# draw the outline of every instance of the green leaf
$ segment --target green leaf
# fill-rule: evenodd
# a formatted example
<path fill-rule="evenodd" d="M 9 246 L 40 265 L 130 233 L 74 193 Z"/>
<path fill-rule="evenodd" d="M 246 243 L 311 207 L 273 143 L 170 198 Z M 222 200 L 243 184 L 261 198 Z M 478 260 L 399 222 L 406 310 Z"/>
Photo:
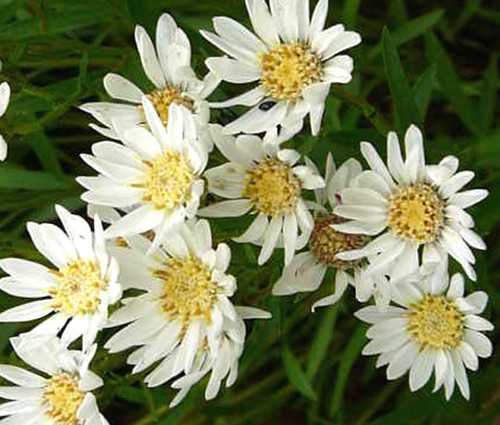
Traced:
<path fill-rule="evenodd" d="M 413 89 L 413 95 L 415 102 L 420 114 L 420 118 L 423 123 L 428 109 L 436 79 L 436 69 L 435 65 L 431 65 L 418 79 L 415 83 Z"/>
<path fill-rule="evenodd" d="M 354 364 L 357 359 L 362 348 L 366 341 L 365 332 L 365 325 L 359 325 L 349 342 L 342 355 L 339 366 L 338 374 L 335 383 L 334 391 L 331 406 L 330 404 L 329 416 L 334 417 L 340 409 L 344 393 L 348 380 L 349 375 Z"/>
<path fill-rule="evenodd" d="M 345 24 L 348 28 L 353 28 L 356 24 L 357 18 L 358 18 L 361 0 L 345 0 L 344 4 L 343 15 L 343 20 Z"/>
<path fill-rule="evenodd" d="M 479 109 L 479 114 L 481 122 L 481 128 L 484 134 L 488 133 L 492 127 L 497 97 L 498 63 L 498 55 L 493 55 L 490 61 L 490 64 L 486 72 L 484 85 L 483 94 L 480 100 Z"/>
<path fill-rule="evenodd" d="M 68 188 L 68 185 L 55 177 L 51 174 L 43 172 L 30 171 L 15 167 L 4 165 L 0 166 L 0 188 L 7 189 L 20 189 L 43 190 L 55 190 Z"/>
<path fill-rule="evenodd" d="M 309 381 L 307 376 L 303 370 L 299 362 L 287 346 L 284 346 L 283 351 L 283 359 L 285 371 L 288 378 L 290 382 L 298 392 L 307 397 L 314 400 L 318 399 Z"/>
<path fill-rule="evenodd" d="M 426 31 L 434 26 L 441 18 L 444 12 L 441 8 L 405 23 L 399 27 L 392 31 L 392 37 L 395 47 L 397 47 L 412 40 L 424 35 Z M 369 60 L 373 59 L 381 53 L 383 49 L 383 41 L 377 44 L 369 53 Z"/>
<path fill-rule="evenodd" d="M 420 122 L 420 115 L 414 99 L 412 90 L 406 79 L 399 57 L 388 30 L 384 27 L 382 36 L 384 64 L 386 76 L 388 80 L 389 88 L 394 101 L 396 111 L 399 123 L 398 127 L 403 132 L 409 125 Z"/>
<path fill-rule="evenodd" d="M 479 134 L 480 130 L 473 103 L 465 94 L 459 78 L 454 71 L 452 64 L 445 50 L 437 38 L 432 32 L 427 32 L 425 38 L 425 47 L 431 63 L 436 63 L 436 68 L 437 78 L 444 94 L 450 101 L 455 111 L 459 116 L 466 127 L 474 134 Z"/>

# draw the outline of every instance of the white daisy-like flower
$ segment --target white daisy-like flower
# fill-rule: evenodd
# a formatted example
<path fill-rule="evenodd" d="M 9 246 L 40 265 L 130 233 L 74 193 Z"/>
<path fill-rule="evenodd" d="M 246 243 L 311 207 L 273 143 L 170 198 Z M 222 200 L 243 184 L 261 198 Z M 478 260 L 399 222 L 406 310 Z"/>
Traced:
<path fill-rule="evenodd" d="M 119 331 L 104 345 L 113 353 L 139 346 L 128 358 L 128 363 L 134 365 L 133 373 L 138 373 L 155 364 L 154 369 L 146 376 L 145 381 L 152 388 L 178 377 L 171 387 L 181 390 L 171 404 L 179 403 L 190 388 L 206 374 L 212 372 L 206 391 L 206 398 L 211 399 L 217 394 L 222 380 L 227 377 L 229 386 L 236 379 L 238 360 L 242 352 L 245 338 L 245 330 L 242 318 L 270 317 L 268 313 L 252 308 L 234 307 L 230 300 L 236 289 L 236 278 L 226 273 L 232 256 L 227 244 L 220 244 L 213 250 L 210 226 L 206 220 L 192 221 L 181 225 L 177 233 L 163 239 L 161 246 L 155 249 L 150 256 L 151 242 L 140 235 L 127 239 L 126 246 L 116 246 L 113 251 L 123 269 L 125 287 L 143 291 L 141 295 L 123 300 L 124 306 L 110 317 L 110 326 L 127 325 Z"/>
<path fill-rule="evenodd" d="M 398 286 L 396 301 L 400 306 L 389 306 L 384 312 L 374 306 L 365 307 L 355 314 L 358 318 L 372 325 L 367 331 L 367 335 L 371 340 L 364 348 L 363 355 L 379 355 L 377 367 L 388 365 L 387 378 L 391 380 L 399 378 L 409 371 L 409 384 L 412 392 L 422 388 L 431 377 L 433 370 L 435 374 L 434 392 L 438 390 L 444 385 L 446 399 L 451 397 L 456 383 L 464 397 L 468 400 L 470 392 L 466 369 L 478 370 L 478 358 L 488 358 L 492 352 L 492 343 L 480 332 L 493 330 L 493 324 L 479 316 L 485 309 L 488 298 L 486 292 L 476 292 L 464 297 L 464 280 L 461 274 L 455 274 L 450 281 L 447 271 L 447 261 L 432 273 L 421 277 L 417 281 Z"/>
<path fill-rule="evenodd" d="M 345 260 L 359 259 L 371 255 L 378 255 L 367 269 L 367 273 L 378 273 L 391 264 L 398 264 L 393 270 L 395 280 L 418 268 L 420 247 L 422 247 L 422 261 L 424 265 L 443 262 L 449 255 L 459 262 L 469 277 L 475 281 L 476 276 L 473 266 L 475 259 L 469 246 L 479 249 L 486 249 L 484 242 L 473 230 L 474 220 L 463 210 L 486 198 L 488 191 L 481 189 L 459 191 L 474 178 L 474 173 L 470 171 L 457 172 L 459 163 L 456 157 L 446 156 L 438 165 L 426 166 L 422 134 L 418 128 L 412 125 L 405 135 L 406 161 L 403 160 L 397 135 L 393 132 L 389 133 L 387 143 L 387 168 L 371 143 L 361 142 L 361 151 L 371 169 L 360 174 L 353 187 L 345 189 L 341 192 L 342 204 L 335 208 L 334 213 L 351 221 L 333 226 L 336 230 L 348 233 L 376 236 L 373 241 L 361 249 L 339 254 L 339 258 Z"/>
<path fill-rule="evenodd" d="M 5 82 L 0 85 L 0 119 L 4 115 L 7 109 L 10 99 L 10 95 L 11 93 L 9 83 Z M 2 135 L 0 133 L 0 161 L 4 161 L 7 156 L 8 148 L 7 143 Z M 1 61 L 0 63 L 0 71 L 1 69 Z"/>
<path fill-rule="evenodd" d="M 158 20 L 156 36 L 156 49 L 151 39 L 144 28 L 138 25 L 135 30 L 135 40 L 145 74 L 154 86 L 153 92 L 145 93 L 132 82 L 121 76 L 113 73 L 107 74 L 104 80 L 104 86 L 107 92 L 112 98 L 126 103 L 100 102 L 83 104 L 80 108 L 104 124 L 104 128 L 92 125 L 94 129 L 108 137 L 116 139 L 120 136 L 115 129 L 126 129 L 132 125 L 146 124 L 142 102 L 142 97 L 146 94 L 154 106 L 164 125 L 169 124 L 169 108 L 171 104 L 184 105 L 183 113 L 193 113 L 195 122 L 201 136 L 208 135 L 206 129 L 210 116 L 208 103 L 205 99 L 213 92 L 221 80 L 212 73 L 207 74 L 203 81 L 199 80 L 191 67 L 191 45 L 184 31 L 178 27 L 173 18 L 168 14 L 163 14 Z M 209 138 L 202 138 L 209 148 L 211 143 Z"/>
<path fill-rule="evenodd" d="M 0 405 L 0 416 L 6 417 L 0 422 L 12 425 L 108 425 L 108 422 L 99 411 L 95 397 L 91 392 L 103 385 L 103 380 L 89 369 L 89 365 L 95 353 L 97 346 L 92 346 L 87 352 L 69 351 L 59 339 L 53 336 L 24 336 L 10 339 L 11 344 L 18 357 L 30 366 L 40 371 L 42 375 L 31 372 L 16 366 L 6 365 L 0 365 L 0 376 L 16 386 L 0 386 L 0 397 L 9 401 Z"/>
<path fill-rule="evenodd" d="M 265 264 L 277 246 L 285 246 L 285 264 L 289 265 L 299 244 L 299 235 L 301 239 L 313 229 L 314 221 L 307 204 L 302 197 L 303 189 L 311 190 L 324 187 L 325 182 L 314 167 L 303 165 L 296 165 L 300 158 L 299 152 L 289 149 L 280 150 L 276 145 L 267 143 L 257 135 L 241 135 L 236 138 L 226 134 L 220 126 L 214 125 L 211 128 L 213 139 L 217 147 L 229 161 L 223 165 L 215 167 L 205 172 L 210 192 L 230 200 L 217 203 L 201 209 L 198 215 L 208 217 L 235 217 L 244 215 L 251 211 L 257 217 L 244 234 L 234 240 L 241 243 L 254 243 L 262 246 L 258 261 L 259 265 Z"/>
<path fill-rule="evenodd" d="M 183 107 L 175 104 L 170 105 L 170 119 L 166 129 L 148 98 L 143 98 L 143 106 L 150 131 L 138 126 L 124 131 L 119 137 L 123 144 L 108 141 L 97 143 L 92 146 L 93 155 L 81 155 L 84 161 L 100 173 L 97 177 L 80 177 L 76 180 L 88 190 L 82 196 L 83 200 L 92 204 L 120 209 L 126 214 L 106 229 L 105 236 L 111 238 L 142 233 L 153 229 L 156 234 L 156 244 L 165 235 L 175 230 L 188 217 L 192 217 L 196 214 L 205 183 L 199 177 L 205 168 L 208 158 L 206 150 L 199 142 L 192 115 L 182 113 Z"/>
<path fill-rule="evenodd" d="M 256 87 L 238 97 L 210 106 L 219 108 L 240 105 L 252 107 L 249 111 L 226 127 L 228 133 L 258 133 L 267 131 L 279 125 L 293 133 L 299 131 L 306 116 L 310 113 L 311 129 L 314 135 L 319 133 L 327 95 L 332 83 L 346 84 L 352 80 L 353 62 L 351 57 L 339 53 L 360 43 L 362 38 L 356 32 L 346 31 L 341 23 L 324 30 L 328 9 L 328 0 L 319 0 L 310 20 L 309 0 L 270 0 L 270 10 L 264 0 L 245 0 L 255 34 L 237 22 L 227 17 L 217 17 L 212 20 L 216 34 L 205 31 L 200 32 L 207 39 L 230 57 L 212 57 L 206 60 L 207 67 L 224 81 L 237 84 L 258 82 Z"/>
<path fill-rule="evenodd" d="M 0 260 L 0 266 L 9 276 L 0 279 L 0 289 L 12 295 L 27 298 L 43 298 L 6 310 L 0 314 L 0 322 L 23 322 L 35 320 L 52 315 L 29 332 L 32 334 L 58 334 L 64 328 L 61 338 L 68 345 L 82 336 L 84 351 L 93 343 L 98 332 L 104 325 L 108 317 L 108 306 L 118 301 L 122 293 L 121 286 L 118 282 L 119 269 L 117 261 L 108 255 L 105 244 L 101 222 L 97 216 L 94 221 L 94 234 L 85 220 L 78 216 L 71 214 L 61 206 L 56 206 L 57 214 L 62 222 L 64 231 L 52 224 L 28 223 L 27 228 L 34 245 L 56 268 L 49 268 L 37 263 L 17 258 L 8 258 Z"/>
<path fill-rule="evenodd" d="M 326 185 L 324 189 L 316 190 L 316 202 L 323 207 L 315 216 L 313 230 L 310 234 L 307 242 L 308 250 L 295 255 L 290 265 L 285 267 L 280 278 L 273 287 L 273 294 L 280 296 L 294 294 L 298 292 L 308 292 L 317 290 L 323 281 L 326 273 L 330 267 L 335 269 L 335 289 L 334 293 L 316 302 L 313 308 L 335 304 L 341 298 L 350 283 L 355 288 L 358 301 L 366 302 L 373 294 L 375 288 L 370 285 L 370 280 L 364 276 L 365 261 L 344 261 L 337 258 L 338 253 L 347 250 L 362 248 L 370 241 L 369 236 L 341 233 L 334 230 L 332 224 L 344 221 L 330 212 L 341 203 L 340 191 L 351 184 L 352 180 L 362 172 L 361 164 L 356 159 L 349 159 L 337 169 L 330 152 L 327 157 L 325 179 Z M 311 168 L 315 168 L 313 163 L 306 159 Z"/>

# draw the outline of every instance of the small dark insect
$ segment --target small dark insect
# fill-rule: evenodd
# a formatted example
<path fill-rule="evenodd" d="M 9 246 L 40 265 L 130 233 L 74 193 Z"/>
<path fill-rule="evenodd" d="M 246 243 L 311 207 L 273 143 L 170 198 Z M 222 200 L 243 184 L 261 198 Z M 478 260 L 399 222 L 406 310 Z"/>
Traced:
<path fill-rule="evenodd" d="M 276 103 L 275 101 L 269 100 L 270 101 L 265 101 L 259 105 L 259 109 L 263 111 L 269 111 Z"/>

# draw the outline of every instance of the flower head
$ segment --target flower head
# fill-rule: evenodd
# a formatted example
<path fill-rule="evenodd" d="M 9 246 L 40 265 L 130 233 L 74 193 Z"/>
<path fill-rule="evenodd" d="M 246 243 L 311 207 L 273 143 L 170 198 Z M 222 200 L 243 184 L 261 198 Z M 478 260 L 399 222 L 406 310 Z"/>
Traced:
<path fill-rule="evenodd" d="M 114 252 L 123 268 L 126 286 L 144 291 L 141 295 L 123 300 L 124 306 L 111 316 L 110 326 L 128 324 L 107 342 L 106 346 L 112 353 L 139 346 L 128 358 L 128 362 L 134 366 L 133 372 L 137 373 L 160 361 L 147 376 L 145 382 L 152 387 L 160 385 L 181 374 L 180 378 L 173 382 L 172 387 L 181 390 L 171 404 L 177 404 L 186 394 L 189 388 L 213 370 L 206 392 L 207 400 L 216 396 L 221 382 L 229 373 L 228 385 L 236 380 L 238 360 L 243 350 L 245 328 L 242 319 L 253 314 L 259 317 L 268 317 L 267 313 L 254 309 L 234 307 L 230 300 L 236 289 L 236 279 L 227 273 L 231 255 L 228 245 L 220 244 L 213 250 L 210 227 L 206 220 L 184 223 L 176 233 L 162 240 L 162 245 L 147 256 L 152 244 L 141 236 L 129 238 L 126 247 L 115 247 Z"/>
<path fill-rule="evenodd" d="M 178 27 L 173 18 L 168 14 L 163 14 L 158 20 L 156 36 L 156 49 L 151 39 L 144 28 L 137 25 L 135 31 L 135 40 L 145 74 L 154 86 L 152 91 L 145 93 L 133 83 L 120 75 L 109 73 L 104 79 L 104 87 L 109 95 L 121 103 L 98 102 L 82 105 L 81 109 L 91 114 L 105 126 L 105 129 L 92 124 L 93 128 L 107 136 L 115 139 L 119 138 L 119 132 L 133 126 L 147 123 L 142 105 L 142 98 L 145 94 L 153 105 L 164 125 L 168 125 L 170 105 L 176 104 L 184 107 L 183 112 L 194 114 L 194 121 L 199 131 L 207 126 L 209 119 L 209 107 L 206 99 L 218 85 L 220 81 L 214 74 L 209 73 L 202 82 L 196 76 L 191 66 L 191 45 L 184 31 Z M 206 147 L 211 149 L 212 144 L 209 138 L 204 137 L 201 141 L 206 142 Z M 200 131 L 200 136 L 208 135 L 208 131 Z"/>
<path fill-rule="evenodd" d="M 30 421 L 39 425 L 108 425 L 107 421 L 99 411 L 95 397 L 91 391 L 104 385 L 102 379 L 88 369 L 96 350 L 95 344 L 88 352 L 69 351 L 59 339 L 53 336 L 46 336 L 39 335 L 12 338 L 11 343 L 17 355 L 30 366 L 40 371 L 43 375 L 33 373 L 15 366 L 5 365 L 0 365 L 0 376 L 16 385 L 0 388 L 0 397 L 11 400 L 0 405 L 1 416 L 9 416 L 8 422 L 15 425 L 22 425 Z"/>
<path fill-rule="evenodd" d="M 44 224 L 28 223 L 28 231 L 35 246 L 56 268 L 50 268 L 23 259 L 9 258 L 0 260 L 0 266 L 9 276 L 0 280 L 0 289 L 12 295 L 29 298 L 43 298 L 5 311 L 0 314 L 0 322 L 25 322 L 53 315 L 29 332 L 35 334 L 57 334 L 64 328 L 61 339 L 68 344 L 83 336 L 83 347 L 85 351 L 93 342 L 97 333 L 104 325 L 108 316 L 108 306 L 118 301 L 122 293 L 121 285 L 117 282 L 119 270 L 116 260 L 108 255 L 105 245 L 102 226 L 99 218 L 95 217 L 94 234 L 90 227 L 81 217 L 71 214 L 61 206 L 56 206 L 56 211 L 63 225 L 64 231 L 52 224 Z"/>
<path fill-rule="evenodd" d="M 332 83 L 346 84 L 350 81 L 353 68 L 352 58 L 346 55 L 338 55 L 343 51 L 360 43 L 362 38 L 355 32 L 346 31 L 341 23 L 324 30 L 328 9 L 328 0 L 319 0 L 311 19 L 309 12 L 309 0 L 270 0 L 270 9 L 264 0 L 245 0 L 255 34 L 237 22 L 227 17 L 217 17 L 213 19 L 215 34 L 201 30 L 203 36 L 230 57 L 210 57 L 206 62 L 207 67 L 224 81 L 238 84 L 255 82 L 258 86 L 239 96 L 224 102 L 210 104 L 214 107 L 225 107 L 240 105 L 253 107 L 249 111 L 226 127 L 228 133 L 258 133 L 268 131 L 279 125 L 292 135 L 301 129 L 306 115 L 310 114 L 312 133 L 316 135 L 320 129 L 326 98 Z"/>
<path fill-rule="evenodd" d="M 83 160 L 100 173 L 98 177 L 80 177 L 76 180 L 89 190 L 82 195 L 82 199 L 91 204 L 120 209 L 125 215 L 106 230 L 106 237 L 110 238 L 142 233 L 153 229 L 156 233 L 155 243 L 159 242 L 163 235 L 173 232 L 185 219 L 196 214 L 203 189 L 203 181 L 199 178 L 207 163 L 207 152 L 199 142 L 192 117 L 183 113 L 183 107 L 171 104 L 170 113 L 172 119 L 166 129 L 163 125 L 151 102 L 144 97 L 143 106 L 151 131 L 137 126 L 124 131 L 119 137 L 123 144 L 112 142 L 99 142 L 92 146 L 93 155 L 82 155 Z"/>
<path fill-rule="evenodd" d="M 480 332 L 493 330 L 493 324 L 479 316 L 485 308 L 488 298 L 485 292 L 476 292 L 464 297 L 464 278 L 458 273 L 449 281 L 446 262 L 428 275 L 418 275 L 415 279 L 397 287 L 395 298 L 400 307 L 390 306 L 383 311 L 373 306 L 366 307 L 355 313 L 358 318 L 371 324 L 366 335 L 372 340 L 363 350 L 364 355 L 378 355 L 377 368 L 388 364 L 387 379 L 397 379 L 409 371 L 409 382 L 411 391 L 416 391 L 425 385 L 435 370 L 435 391 L 444 386 L 446 398 L 450 399 L 456 383 L 464 397 L 469 399 L 470 390 L 465 369 L 478 370 L 478 357 L 485 358 L 490 356 L 492 351 L 492 343 Z"/>
<path fill-rule="evenodd" d="M 387 142 L 388 162 L 387 168 L 372 145 L 366 142 L 361 143 L 361 151 L 371 169 L 362 173 L 356 180 L 355 186 L 341 191 L 342 203 L 333 212 L 349 221 L 333 226 L 337 230 L 348 233 L 372 235 L 374 240 L 364 248 L 340 254 L 340 259 L 357 259 L 372 255 L 376 257 L 366 272 L 377 273 L 393 264 L 397 264 L 393 269 L 395 279 L 410 273 L 419 265 L 420 246 L 423 254 L 422 260 L 424 264 L 437 264 L 444 261 L 448 254 L 460 263 L 469 277 L 475 280 L 474 256 L 469 246 L 479 249 L 487 248 L 482 240 L 472 229 L 474 225 L 473 219 L 464 210 L 485 198 L 489 192 L 482 189 L 459 191 L 474 178 L 474 173 L 467 171 L 458 172 L 458 159 L 448 156 L 437 165 L 426 166 L 424 157 L 423 136 L 416 126 L 411 126 L 405 135 L 406 158 L 404 162 L 396 133 L 389 133 Z"/>
<path fill-rule="evenodd" d="M 206 217 L 238 217 L 250 212 L 258 216 L 244 234 L 234 240 L 238 242 L 250 242 L 263 246 L 258 260 L 260 265 L 267 261 L 276 247 L 280 245 L 285 247 L 285 263 L 289 264 L 298 245 L 299 228 L 301 235 L 311 231 L 314 225 L 313 219 L 302 196 L 303 189 L 315 189 L 324 187 L 324 181 L 311 166 L 297 166 L 300 155 L 292 149 L 280 150 L 274 145 L 266 143 L 259 136 L 247 135 L 236 137 L 224 134 L 220 126 L 212 126 L 211 130 L 215 144 L 229 162 L 205 172 L 210 192 L 217 195 L 231 200 L 214 204 L 200 210 L 199 214 Z"/>

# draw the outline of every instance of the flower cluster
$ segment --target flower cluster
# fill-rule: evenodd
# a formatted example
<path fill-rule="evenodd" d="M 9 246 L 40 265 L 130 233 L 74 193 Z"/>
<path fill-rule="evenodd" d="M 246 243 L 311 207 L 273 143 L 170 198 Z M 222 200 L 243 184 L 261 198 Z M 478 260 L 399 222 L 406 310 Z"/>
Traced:
<path fill-rule="evenodd" d="M 93 144 L 91 153 L 81 157 L 98 174 L 78 178 L 93 226 L 83 218 L 56 206 L 63 229 L 53 224 L 28 223 L 27 228 L 35 247 L 52 265 L 46 266 L 22 259 L 0 259 L 0 266 L 8 276 L 0 279 L 0 289 L 14 296 L 36 300 L 0 313 L 0 321 L 26 322 L 41 319 L 30 331 L 10 340 L 19 357 L 48 376 L 42 377 L 12 366 L 0 366 L 0 376 L 18 386 L 0 388 L 0 397 L 13 401 L 0 405 L 0 415 L 12 417 L 11 424 L 40 423 L 63 425 L 106 424 L 91 391 L 104 383 L 88 369 L 97 348 L 97 335 L 105 328 L 119 328 L 103 345 L 111 354 L 132 349 L 127 359 L 133 373 L 145 372 L 144 381 L 151 388 L 169 382 L 178 392 L 171 405 L 180 403 L 192 386 L 208 375 L 205 398 L 215 398 L 224 379 L 228 387 L 235 382 L 245 341 L 245 320 L 270 318 L 270 314 L 255 307 L 235 306 L 231 300 L 237 289 L 237 278 L 229 273 L 231 251 L 228 243 L 213 244 L 210 220 L 220 217 L 252 216 L 251 225 L 231 241 L 259 245 L 258 266 L 265 264 L 276 251 L 283 249 L 283 272 L 271 291 L 276 297 L 319 289 L 329 271 L 336 273 L 334 293 L 315 302 L 312 309 L 336 303 L 351 284 L 358 302 L 375 302 L 355 313 L 358 318 L 371 324 L 364 354 L 379 354 L 378 366 L 387 365 L 387 379 L 395 379 L 409 371 L 411 390 L 421 389 L 435 370 L 436 390 L 443 387 L 449 399 L 456 384 L 466 399 L 470 394 L 465 368 L 476 370 L 479 357 L 489 357 L 492 343 L 480 332 L 491 330 L 493 325 L 478 315 L 486 308 L 487 295 L 481 291 L 464 296 L 464 279 L 460 273 L 448 278 L 449 257 L 457 261 L 470 279 L 475 280 L 473 248 L 485 250 L 485 244 L 474 231 L 474 219 L 464 210 L 486 197 L 486 190 L 461 190 L 473 179 L 473 172 L 458 170 L 458 160 L 450 155 L 436 165 L 426 165 L 422 132 L 413 125 L 406 131 L 404 159 L 397 134 L 390 132 L 387 139 L 387 166 L 371 143 L 361 142 L 361 152 L 369 168 L 350 158 L 337 168 L 329 152 L 324 177 L 312 160 L 282 146 L 300 132 L 308 115 L 313 136 L 319 133 L 330 85 L 350 82 L 354 60 L 341 52 L 362 42 L 359 34 L 345 30 L 342 24 L 324 29 L 329 1 L 319 0 L 310 17 L 308 0 L 270 0 L 270 9 L 264 0 L 245 0 L 254 32 L 226 17 L 213 18 L 214 33 L 202 31 L 203 36 L 228 56 L 207 58 L 208 74 L 200 80 L 191 67 L 191 43 L 169 14 L 159 17 L 155 44 L 143 27 L 136 26 L 135 39 L 143 68 L 154 89 L 145 91 L 119 74 L 107 74 L 103 84 L 112 101 L 88 103 L 80 107 L 101 123 L 90 126 L 110 140 Z M 238 84 L 255 83 L 255 88 L 230 100 L 210 104 L 207 99 L 222 81 Z M 226 108 L 237 105 L 251 108 L 225 127 L 210 121 L 210 108 Z M 9 87 L 0 85 L 0 116 L 5 112 L 9 96 Z M 214 165 L 214 149 L 228 160 Z"/>

